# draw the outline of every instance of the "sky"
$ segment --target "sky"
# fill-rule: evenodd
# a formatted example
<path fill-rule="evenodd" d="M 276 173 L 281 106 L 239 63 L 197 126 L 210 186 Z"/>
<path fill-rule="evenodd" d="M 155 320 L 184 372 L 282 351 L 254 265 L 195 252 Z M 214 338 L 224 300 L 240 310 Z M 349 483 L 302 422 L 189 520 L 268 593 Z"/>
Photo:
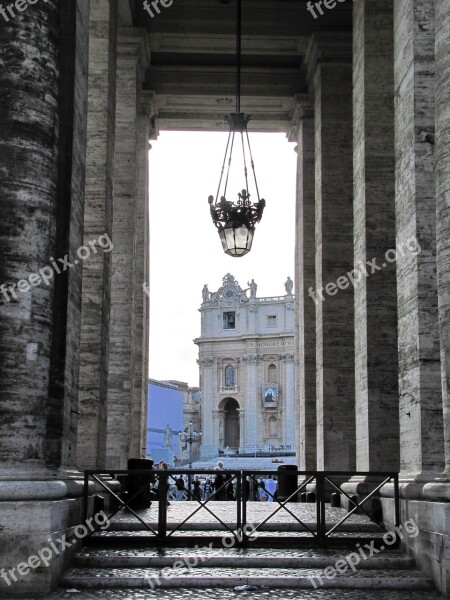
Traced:
<path fill-rule="evenodd" d="M 149 153 L 150 183 L 150 353 L 149 376 L 154 379 L 185 381 L 191 386 L 198 386 L 198 348 L 192 341 L 200 335 L 200 308 L 204 283 L 213 293 L 221 286 L 223 277 L 228 273 L 234 275 L 242 288 L 248 287 L 247 282 L 254 278 L 258 286 L 257 297 L 285 295 L 284 283 L 288 275 L 294 280 L 294 252 L 296 161 L 295 144 L 287 141 L 285 134 L 249 133 L 260 195 L 267 203 L 263 217 L 256 230 L 251 252 L 244 257 L 234 258 L 223 253 L 218 233 L 211 220 L 207 196 L 216 194 L 228 133 L 198 132 L 171 132 L 167 131 L 151 142 L 152 148 Z M 233 168 L 227 194 L 227 200 L 236 200 L 238 191 L 244 188 L 240 152 L 233 154 Z M 256 193 L 251 185 L 252 201 L 256 201 Z"/>

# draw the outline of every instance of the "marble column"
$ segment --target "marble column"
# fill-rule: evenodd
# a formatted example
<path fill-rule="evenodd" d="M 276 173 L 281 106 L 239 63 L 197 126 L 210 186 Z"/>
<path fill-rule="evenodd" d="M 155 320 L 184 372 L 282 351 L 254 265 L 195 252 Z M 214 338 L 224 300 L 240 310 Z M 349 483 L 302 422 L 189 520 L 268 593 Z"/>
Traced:
<path fill-rule="evenodd" d="M 445 472 L 438 477 L 441 483 L 429 484 L 424 488 L 425 497 L 431 499 L 450 500 L 450 494 L 450 13 L 448 0 L 436 0 L 436 11 L 436 171 L 437 257 L 439 311 L 441 356 L 441 366 L 445 455 Z"/>
<path fill-rule="evenodd" d="M 356 421 L 356 464 L 358 470 L 366 471 L 399 470 L 398 369 L 397 326 L 397 297 L 395 251 L 396 246 L 395 205 L 394 91 L 393 59 L 393 0 L 366 0 L 354 4 L 353 68 L 354 202 L 354 256 L 355 268 L 360 267 L 363 274 L 355 284 L 355 387 Z"/>
<path fill-rule="evenodd" d="M 296 388 L 296 447 L 297 463 L 300 470 L 316 470 L 316 307 L 307 290 L 315 288 L 315 182 L 314 175 L 315 167 L 314 122 L 312 102 L 307 98 L 296 97 L 296 117 L 294 121 L 290 141 L 297 141 L 297 185 L 296 218 L 295 280 L 295 322 Z"/>
<path fill-rule="evenodd" d="M 216 410 L 212 410 L 212 420 L 213 424 L 212 429 L 212 444 L 216 451 L 219 447 L 219 432 L 220 428 L 221 416 L 222 411 Z"/>
<path fill-rule="evenodd" d="M 213 420 L 214 400 L 214 387 L 215 383 L 214 376 L 214 367 L 215 359 L 211 357 L 202 357 L 199 359 L 200 371 L 200 379 L 202 386 L 202 430 L 201 457 L 207 459 L 216 456 L 217 448 L 214 444 L 214 425 Z"/>
<path fill-rule="evenodd" d="M 113 162 L 115 139 L 116 75 L 117 1 L 91 0 L 89 42 L 89 89 L 87 125 L 88 135 L 86 155 L 86 172 L 84 230 L 84 244 L 106 234 L 112 240 L 113 170 Z M 79 408 L 77 450 L 77 464 L 79 468 L 99 468 L 105 465 L 105 454 L 107 401 L 106 397 L 109 343 L 111 252 L 101 252 L 94 255 L 83 266 L 79 388 Z"/>
<path fill-rule="evenodd" d="M 239 447 L 240 451 L 245 450 L 244 446 L 246 437 L 246 414 L 247 410 L 240 408 L 242 409 L 238 409 L 239 415 L 239 431 L 240 429 Z"/>
<path fill-rule="evenodd" d="M 132 342 L 133 386 L 130 449 L 130 456 L 139 457 L 146 457 L 146 443 L 148 400 L 148 367 L 149 295 L 149 153 L 150 146 L 149 140 L 152 133 L 151 118 L 155 113 L 154 94 L 150 92 L 142 92 L 140 109 L 137 121 L 137 167 L 138 171 L 137 186 L 137 199 L 134 230 L 135 232 L 133 270 L 133 301 Z"/>
<path fill-rule="evenodd" d="M 139 210 L 139 180 L 138 159 L 141 89 L 146 67 L 149 63 L 148 39 L 146 33 L 138 30 L 119 29 L 117 51 L 116 138 L 114 161 L 114 186 L 112 240 L 114 245 L 112 256 L 111 301 L 107 398 L 106 467 L 125 468 L 132 451 L 133 411 L 135 375 L 136 364 L 134 343 L 136 331 L 133 327 L 135 317 L 132 313 L 136 303 L 136 294 L 142 295 L 142 288 L 136 291 L 135 270 L 136 221 Z"/>
<path fill-rule="evenodd" d="M 48 544 L 48 537 L 55 539 L 78 523 L 82 486 L 74 469 L 78 404 L 77 382 L 80 315 L 81 259 L 77 252 L 82 244 L 86 137 L 87 61 L 89 2 L 80 0 L 63 9 L 58 2 L 39 3 L 28 6 L 0 27 L 0 95 L 4 119 L 0 131 L 0 339 L 0 538 L 2 569 L 15 569 L 16 580 L 10 575 L 11 588 L 4 578 L 0 578 L 0 594 L 48 593 L 61 576 L 64 561 L 69 561 L 76 546 L 63 557 L 54 557 L 47 569 L 35 569 L 24 576 L 17 573 L 17 566 Z"/>
<path fill-rule="evenodd" d="M 353 269 L 352 140 L 352 86 L 351 35 L 332 33 L 312 36 L 306 59 L 311 94 L 314 94 L 315 134 L 315 254 L 316 286 L 312 292 L 316 306 L 316 362 L 317 434 L 317 468 L 321 470 L 350 470 L 355 468 L 354 365 L 354 296 L 352 286 L 338 288 L 337 281 Z"/>
<path fill-rule="evenodd" d="M 404 497 L 420 497 L 423 484 L 443 469 L 443 426 L 441 376 L 436 267 L 436 205 L 434 168 L 435 164 L 435 29 L 434 0 L 397 0 L 394 4 L 394 39 L 395 59 L 394 63 L 396 174 L 396 210 L 397 244 L 406 246 L 406 251 L 397 253 L 400 423 L 400 444 L 401 474 L 405 484 L 400 487 Z"/>
<path fill-rule="evenodd" d="M 295 378 L 294 357 L 294 353 L 286 353 L 282 355 L 282 360 L 284 364 L 284 369 L 285 373 L 283 391 L 284 403 L 284 429 L 282 439 L 282 443 L 285 445 L 290 445 L 293 451 L 296 447 L 296 421 L 295 414 L 296 410 L 295 403 Z"/>
<path fill-rule="evenodd" d="M 241 431 L 241 443 L 244 448 L 253 453 L 257 443 L 256 430 L 257 432 L 257 397 L 258 393 L 257 384 L 257 363 L 259 357 L 255 355 L 246 355 L 243 357 L 246 373 L 245 377 L 246 385 L 245 410 L 245 429 Z M 244 423 L 241 418 L 242 423 Z"/>
<path fill-rule="evenodd" d="M 0 281 L 1 287 L 0 308 L 0 404 L 2 417 L 0 421 L 0 460 L 2 469 L 45 468 L 46 405 L 48 394 L 53 312 L 53 298 L 54 278 L 46 285 L 26 285 L 22 282 L 48 264 L 50 257 L 55 255 L 57 186 L 58 182 L 58 147 L 54 144 L 58 133 L 59 67 L 58 56 L 59 12 L 55 4 L 47 7 L 37 6 L 19 17 L 12 28 L 3 23 L 0 29 L 0 62 L 9 67 L 2 69 L 2 105 L 9 122 L 3 124 L 0 131 L 1 196 L 0 205 L 4 218 L 0 219 Z M 44 58 L 35 64 L 31 58 L 35 53 Z"/>

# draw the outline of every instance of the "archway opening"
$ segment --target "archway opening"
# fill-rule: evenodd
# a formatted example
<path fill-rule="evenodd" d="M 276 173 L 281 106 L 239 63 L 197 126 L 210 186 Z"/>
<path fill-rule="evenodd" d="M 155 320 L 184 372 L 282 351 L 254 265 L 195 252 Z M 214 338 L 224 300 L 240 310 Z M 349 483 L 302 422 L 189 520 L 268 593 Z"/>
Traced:
<path fill-rule="evenodd" d="M 239 403 L 233 398 L 227 398 L 224 402 L 223 408 L 224 412 L 224 446 L 230 449 L 235 450 L 239 449 L 240 443 L 240 433 L 239 410 Z"/>

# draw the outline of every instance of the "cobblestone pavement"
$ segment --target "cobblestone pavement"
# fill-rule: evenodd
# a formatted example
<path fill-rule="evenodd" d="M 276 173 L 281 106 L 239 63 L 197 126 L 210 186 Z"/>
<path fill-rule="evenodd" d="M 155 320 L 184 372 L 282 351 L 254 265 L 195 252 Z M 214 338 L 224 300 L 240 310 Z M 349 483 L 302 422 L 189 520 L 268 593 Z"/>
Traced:
<path fill-rule="evenodd" d="M 168 509 L 168 523 L 178 523 L 183 521 L 198 509 L 196 513 L 188 519 L 190 523 L 217 523 L 217 519 L 213 517 L 207 509 L 192 501 L 172 501 Z M 247 522 L 262 522 L 280 507 L 279 503 L 257 502 L 247 502 Z M 226 523 L 236 522 L 237 512 L 236 502 L 212 501 L 207 505 L 210 510 Z M 308 524 L 316 523 L 316 504 L 290 503 L 286 506 L 297 518 Z M 297 520 L 283 507 L 270 519 L 271 523 L 293 524 Z M 158 503 L 154 502 L 148 510 L 135 511 L 145 522 L 156 522 L 158 517 Z M 348 514 L 346 510 L 341 508 L 331 508 L 328 504 L 326 510 L 327 522 L 336 523 Z M 353 514 L 347 519 L 346 524 L 363 525 L 371 524 L 369 518 L 363 514 Z M 114 517 L 114 522 L 127 523 L 137 523 L 138 521 L 132 513 L 122 511 Z"/>
<path fill-rule="evenodd" d="M 68 593 L 64 590 L 42 597 L 46 600 L 149 600 L 157 599 L 162 600 L 222 600 L 244 598 L 251 600 L 371 600 L 440 600 L 444 598 L 439 593 L 422 591 L 414 592 L 410 591 L 404 592 L 373 590 L 374 591 L 364 590 L 359 591 L 347 590 L 311 590 L 285 589 L 281 590 L 266 588 L 261 588 L 255 591 L 247 592 L 236 592 L 231 589 L 180 589 L 156 589 L 152 590 L 134 589 L 108 589 L 77 592 Z M 26 597 L 18 598 L 16 596 L 13 600 L 30 600 Z"/>
<path fill-rule="evenodd" d="M 265 557 L 269 558 L 280 557 L 286 557 L 299 559 L 304 558 L 319 558 L 326 557 L 337 558 L 349 553 L 348 550 L 311 548 L 303 549 L 292 549 L 244 548 L 211 548 L 206 546 L 183 548 L 125 548 L 84 548 L 81 554 L 83 556 L 103 557 L 110 556 L 124 556 L 129 557 L 136 556 L 159 557 L 163 556 L 178 557 L 190 556 L 239 557 L 243 556 L 248 557 Z M 382 556 L 389 558 L 397 558 L 406 556 L 403 550 L 385 550 Z"/>

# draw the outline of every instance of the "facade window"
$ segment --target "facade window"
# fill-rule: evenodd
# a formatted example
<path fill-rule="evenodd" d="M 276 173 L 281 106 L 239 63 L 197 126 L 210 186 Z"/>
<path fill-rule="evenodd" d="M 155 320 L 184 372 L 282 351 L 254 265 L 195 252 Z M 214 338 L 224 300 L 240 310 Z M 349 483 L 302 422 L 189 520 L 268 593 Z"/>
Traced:
<path fill-rule="evenodd" d="M 275 315 L 268 315 L 267 318 L 267 326 L 271 328 L 276 328 L 277 326 L 277 316 Z"/>
<path fill-rule="evenodd" d="M 269 422 L 269 437 L 272 438 L 277 438 L 278 436 L 278 425 L 276 417 L 270 417 Z"/>
<path fill-rule="evenodd" d="M 272 364 L 268 366 L 268 383 L 276 383 L 277 381 L 277 369 L 276 365 Z"/>
<path fill-rule="evenodd" d="M 229 312 L 224 312 L 223 315 L 223 328 L 227 330 L 235 329 L 236 319 L 236 315 L 235 311 L 231 311 Z"/>
<path fill-rule="evenodd" d="M 235 370 L 234 366 L 230 365 L 227 365 L 225 369 L 225 387 L 235 387 L 236 383 L 235 374 Z"/>

